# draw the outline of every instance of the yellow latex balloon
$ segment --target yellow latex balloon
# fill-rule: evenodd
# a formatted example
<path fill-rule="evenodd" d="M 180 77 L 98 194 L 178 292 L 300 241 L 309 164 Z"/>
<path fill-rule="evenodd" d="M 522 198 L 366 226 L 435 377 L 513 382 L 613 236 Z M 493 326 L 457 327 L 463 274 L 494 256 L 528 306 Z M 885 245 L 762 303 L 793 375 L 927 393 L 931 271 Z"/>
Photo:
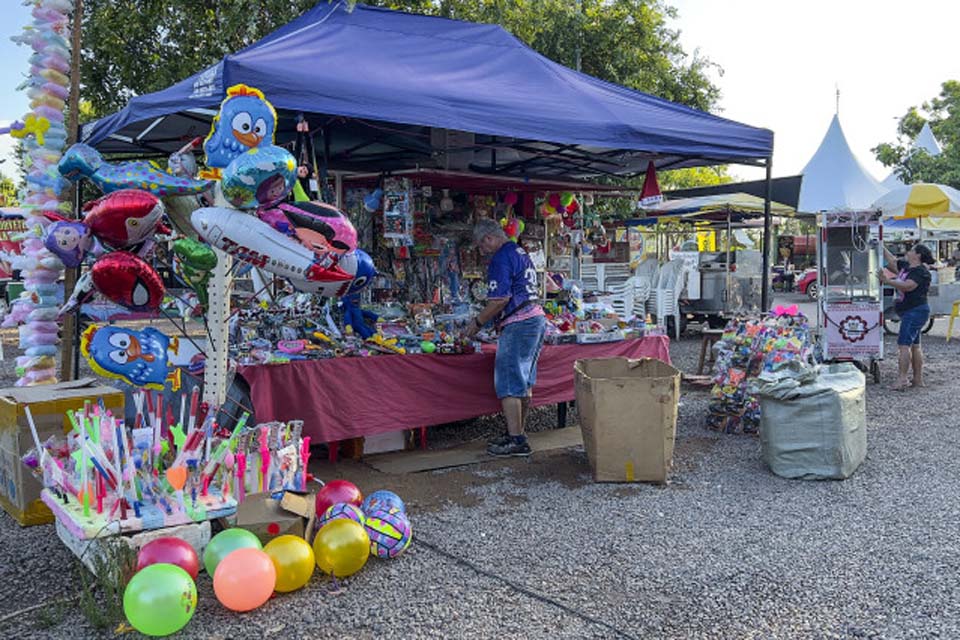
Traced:
<path fill-rule="evenodd" d="M 303 538 L 292 535 L 284 535 L 271 540 L 262 550 L 270 556 L 276 570 L 276 580 L 275 591 L 282 593 L 292 592 L 305 586 L 312 576 L 316 565 L 314 550 Z"/>
<path fill-rule="evenodd" d="M 313 546 L 317 566 L 326 573 L 341 578 L 354 574 L 364 566 L 369 556 L 370 546 L 369 536 L 362 525 L 350 519 L 338 519 L 329 522 L 321 528 L 314 539 Z"/>

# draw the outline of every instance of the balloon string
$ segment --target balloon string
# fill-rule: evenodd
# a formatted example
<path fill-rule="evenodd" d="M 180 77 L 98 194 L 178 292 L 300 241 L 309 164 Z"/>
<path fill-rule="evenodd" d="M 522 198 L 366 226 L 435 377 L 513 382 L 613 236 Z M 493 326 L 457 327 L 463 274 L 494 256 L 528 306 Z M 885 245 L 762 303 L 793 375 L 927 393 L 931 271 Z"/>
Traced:
<path fill-rule="evenodd" d="M 182 327 L 178 325 L 174 317 L 161 307 L 159 312 L 174 325 L 174 327 L 178 329 L 189 342 L 195 346 L 200 354 L 206 357 L 206 353 L 194 339 L 190 336 L 186 330 L 186 324 L 184 322 Z"/>

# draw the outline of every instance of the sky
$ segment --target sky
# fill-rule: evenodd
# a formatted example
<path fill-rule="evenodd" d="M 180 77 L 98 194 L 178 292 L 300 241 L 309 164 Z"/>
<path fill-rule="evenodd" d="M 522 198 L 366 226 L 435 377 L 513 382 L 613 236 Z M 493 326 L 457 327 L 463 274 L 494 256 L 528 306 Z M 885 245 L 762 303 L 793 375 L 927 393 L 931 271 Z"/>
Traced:
<path fill-rule="evenodd" d="M 696 50 L 722 67 L 723 75 L 711 71 L 713 81 L 721 90 L 721 116 L 775 131 L 774 176 L 797 175 L 818 147 L 836 110 L 836 89 L 840 90 L 839 112 L 843 129 L 857 158 L 880 181 L 890 172 L 874 160 L 870 149 L 883 141 L 895 141 L 897 120 L 910 108 L 936 97 L 944 80 L 960 78 L 960 56 L 957 52 L 956 25 L 960 23 L 960 3 L 955 0 L 873 0 L 807 0 L 801 3 L 784 0 L 666 0 L 679 14 L 670 26 L 681 31 L 681 42 L 688 53 Z M 29 106 L 25 93 L 14 90 L 27 74 L 30 49 L 9 42 L 31 20 L 30 9 L 16 0 L 5 0 L 0 36 L 0 127 L 24 116 Z M 762 170 L 732 165 L 730 173 L 744 179 L 763 178 Z M 9 158 L 13 147 L 10 136 L 0 136 L 0 159 Z M 13 174 L 12 158 L 0 163 L 0 173 Z"/>
<path fill-rule="evenodd" d="M 836 110 L 836 88 L 840 90 L 839 111 L 841 125 L 853 152 L 868 172 L 881 181 L 890 171 L 875 160 L 870 150 L 879 143 L 896 141 L 898 120 L 908 109 L 936 97 L 944 80 L 960 80 L 960 61 L 955 30 L 960 22 L 960 3 L 955 0 L 873 0 L 806 0 L 802 3 L 783 0 L 665 0 L 680 14 L 670 27 L 681 30 L 681 43 L 688 53 L 699 48 L 701 54 L 723 67 L 723 75 L 712 74 L 712 79 L 722 92 L 720 115 L 747 124 L 771 129 L 774 133 L 773 176 L 798 175 L 819 146 Z M 731 165 L 731 173 L 746 179 L 762 179 L 764 171 Z"/>

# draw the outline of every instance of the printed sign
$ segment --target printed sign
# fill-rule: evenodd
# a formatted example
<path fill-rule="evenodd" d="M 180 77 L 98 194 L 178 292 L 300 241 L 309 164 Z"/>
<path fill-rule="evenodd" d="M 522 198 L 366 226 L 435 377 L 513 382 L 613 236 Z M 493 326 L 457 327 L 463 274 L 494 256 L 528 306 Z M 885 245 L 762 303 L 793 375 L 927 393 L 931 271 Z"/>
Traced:
<path fill-rule="evenodd" d="M 826 319 L 826 342 L 824 346 L 824 358 L 829 359 L 851 357 L 855 358 L 866 357 L 879 357 L 881 353 L 881 345 L 883 330 L 880 311 L 874 306 L 856 305 L 828 305 L 824 308 Z"/>

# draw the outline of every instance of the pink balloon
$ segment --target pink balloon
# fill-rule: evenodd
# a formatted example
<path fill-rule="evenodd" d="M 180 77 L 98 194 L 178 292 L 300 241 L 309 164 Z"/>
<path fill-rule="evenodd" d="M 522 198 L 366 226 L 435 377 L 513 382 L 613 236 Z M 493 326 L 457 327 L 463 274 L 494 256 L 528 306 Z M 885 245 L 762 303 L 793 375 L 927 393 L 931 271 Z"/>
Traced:
<path fill-rule="evenodd" d="M 276 585 L 276 569 L 269 555 L 260 549 L 242 548 L 231 552 L 217 565 L 213 580 L 216 597 L 226 608 L 240 612 L 249 611 L 257 608 L 266 602 L 272 594 Z"/>

